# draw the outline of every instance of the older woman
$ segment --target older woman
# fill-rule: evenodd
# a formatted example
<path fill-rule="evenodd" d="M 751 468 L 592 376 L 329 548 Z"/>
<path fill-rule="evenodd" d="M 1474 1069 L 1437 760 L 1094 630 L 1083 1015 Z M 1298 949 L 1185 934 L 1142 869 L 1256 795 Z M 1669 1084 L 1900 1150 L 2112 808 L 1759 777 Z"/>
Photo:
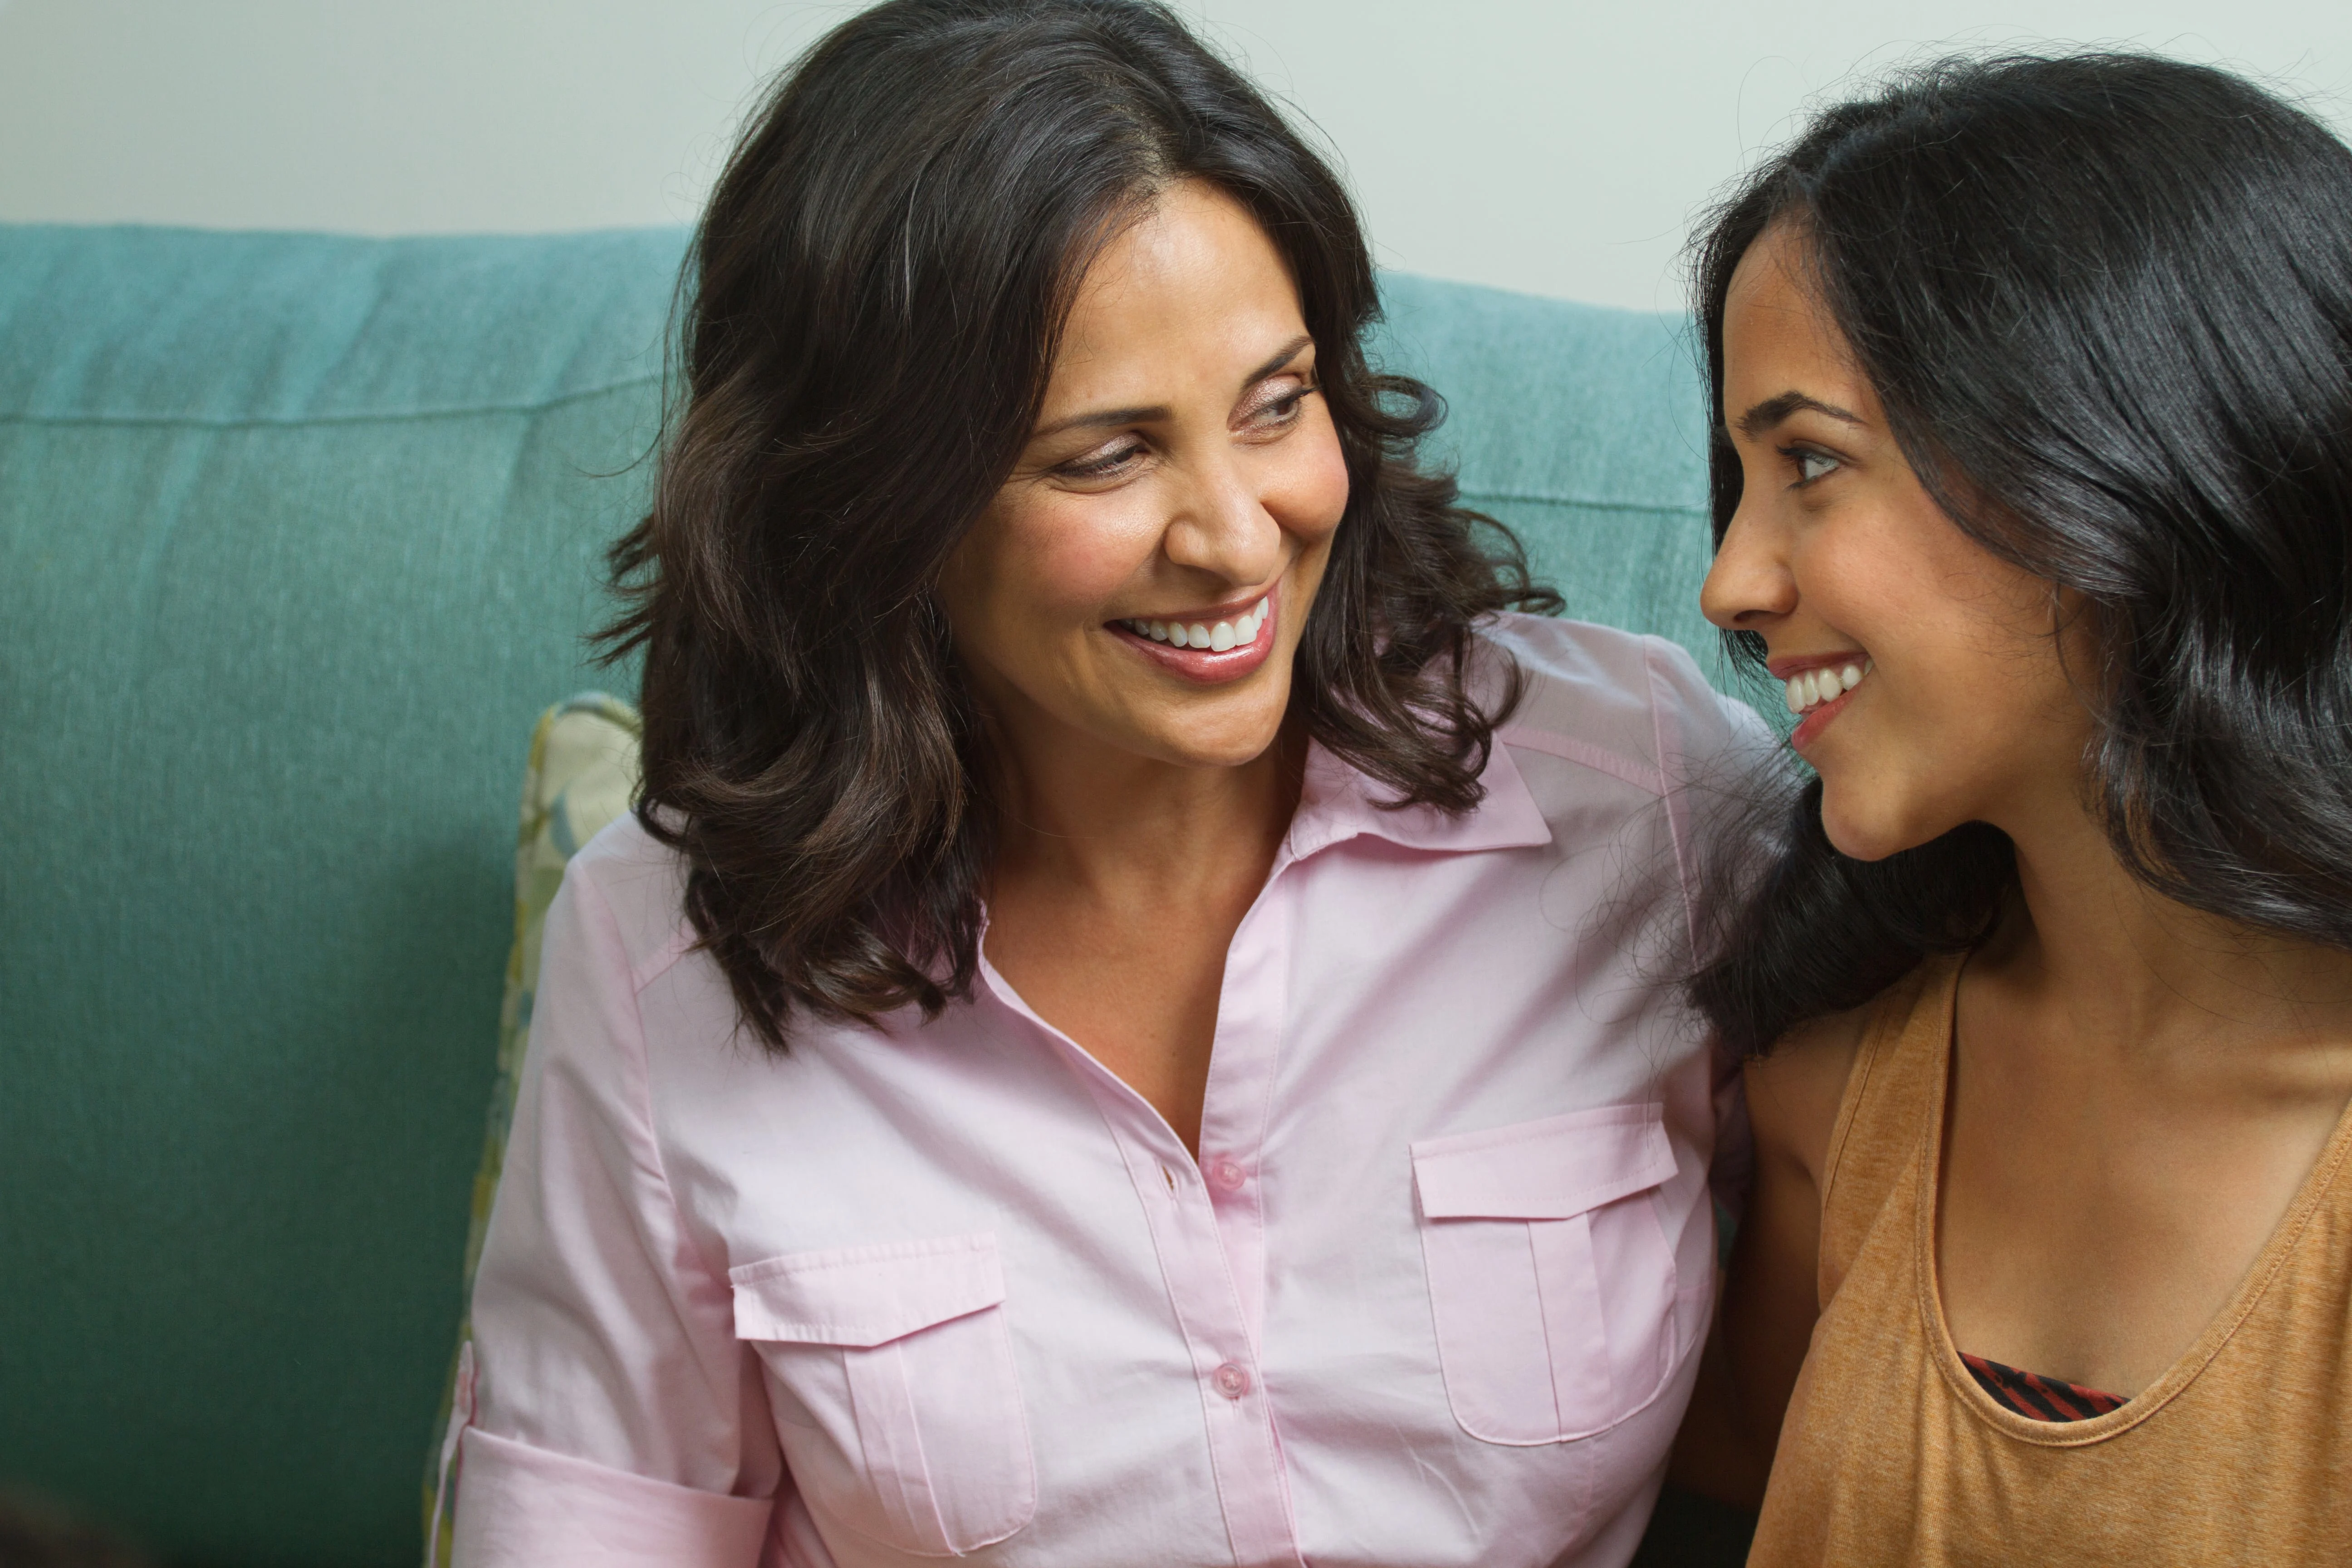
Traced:
<path fill-rule="evenodd" d="M 1712 1289 L 1712 1074 L 1672 992 L 1671 935 L 1685 926 L 1679 773 L 1707 765 L 1743 732 L 1680 654 L 1655 640 L 1508 612 L 1546 605 L 1504 537 L 1412 461 L 1435 399 L 1367 367 L 1360 337 L 1377 305 L 1364 243 L 1341 187 L 1255 92 L 1158 7 L 1104 0 L 898 0 L 844 24 L 782 83 L 721 179 L 695 250 L 684 387 L 651 515 L 615 552 L 635 606 L 615 638 L 646 653 L 644 802 L 576 858 L 549 922 L 533 1047 L 474 1305 L 480 1382 L 464 1431 L 457 1551 L 466 1564 L 882 1564 L 957 1554 L 1003 1563 L 1622 1563 L 1639 1533 L 1686 1394 Z"/>

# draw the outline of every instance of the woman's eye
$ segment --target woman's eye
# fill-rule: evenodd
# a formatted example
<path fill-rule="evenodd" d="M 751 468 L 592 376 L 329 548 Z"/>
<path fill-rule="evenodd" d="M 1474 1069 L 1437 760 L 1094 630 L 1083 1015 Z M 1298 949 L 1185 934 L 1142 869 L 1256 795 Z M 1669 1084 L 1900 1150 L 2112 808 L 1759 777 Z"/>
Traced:
<path fill-rule="evenodd" d="M 1792 449 L 1790 454 L 1794 464 L 1800 486 L 1811 483 L 1834 471 L 1842 466 L 1839 460 L 1820 452 L 1802 449 Z"/>
<path fill-rule="evenodd" d="M 1129 441 L 1104 450 L 1095 455 L 1063 465 L 1058 471 L 1066 477 L 1082 479 L 1097 479 L 1114 476 L 1144 451 L 1143 444 L 1139 441 Z"/>
<path fill-rule="evenodd" d="M 1258 428 L 1278 427 L 1291 423 L 1298 416 L 1304 399 L 1316 389 L 1310 385 L 1301 384 L 1276 397 L 1259 405 L 1245 416 L 1245 423 Z"/>

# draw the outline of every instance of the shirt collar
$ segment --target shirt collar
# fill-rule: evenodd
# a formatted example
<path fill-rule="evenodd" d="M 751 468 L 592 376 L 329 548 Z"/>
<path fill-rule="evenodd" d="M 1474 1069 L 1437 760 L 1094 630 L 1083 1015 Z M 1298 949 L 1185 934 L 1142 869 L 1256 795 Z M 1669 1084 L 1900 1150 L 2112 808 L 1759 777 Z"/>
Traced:
<path fill-rule="evenodd" d="M 1486 792 L 1479 805 L 1457 816 L 1423 805 L 1386 811 L 1377 804 L 1379 784 L 1317 742 L 1309 742 L 1300 802 L 1274 871 L 1363 834 L 1407 847 L 1438 853 L 1460 853 L 1545 846 L 1552 841 L 1551 828 L 1498 733 L 1491 742 L 1486 763 L 1479 777 Z M 1003 1007 L 1057 1037 L 1064 1037 L 1035 1014 L 986 959 L 984 944 L 989 915 L 983 900 L 981 914 L 980 990 Z"/>
<path fill-rule="evenodd" d="M 1499 735 L 1493 739 L 1480 780 L 1486 793 L 1478 805 L 1458 816 L 1424 805 L 1385 810 L 1378 804 L 1382 786 L 1315 742 L 1311 743 L 1305 767 L 1302 796 L 1287 838 L 1288 858 L 1297 861 L 1362 834 L 1407 847 L 1444 854 L 1544 846 L 1552 841 L 1551 828 Z"/>

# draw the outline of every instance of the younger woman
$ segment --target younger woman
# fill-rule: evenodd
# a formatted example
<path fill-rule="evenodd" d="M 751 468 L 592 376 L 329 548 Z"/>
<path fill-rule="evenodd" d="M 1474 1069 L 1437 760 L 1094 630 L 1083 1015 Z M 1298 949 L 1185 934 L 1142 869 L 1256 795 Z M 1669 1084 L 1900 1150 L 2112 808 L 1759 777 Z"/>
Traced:
<path fill-rule="evenodd" d="M 2352 1561 L 2352 153 L 2306 115 L 2226 73 L 2148 58 L 2074 57 L 1948 65 L 1825 115 L 1727 206 L 1705 247 L 1701 302 L 1719 420 L 1713 474 L 1718 547 L 1705 608 L 1785 685 L 1797 752 L 1820 775 L 1697 994 L 1748 1068 L 1759 1169 L 1724 1313 L 1735 1428 L 1773 1460 L 1752 1563 L 2301 1563 Z"/>

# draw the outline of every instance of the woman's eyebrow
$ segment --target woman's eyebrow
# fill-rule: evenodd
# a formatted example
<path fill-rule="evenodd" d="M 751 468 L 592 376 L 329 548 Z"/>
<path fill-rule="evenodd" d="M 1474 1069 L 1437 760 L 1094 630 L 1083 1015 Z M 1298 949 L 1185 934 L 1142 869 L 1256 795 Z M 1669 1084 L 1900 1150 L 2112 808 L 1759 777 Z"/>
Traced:
<path fill-rule="evenodd" d="M 1780 425 L 1794 414 L 1802 411 L 1813 411 L 1849 424 L 1859 426 L 1865 423 L 1859 416 L 1792 389 L 1758 403 L 1739 416 L 1734 425 L 1741 434 L 1755 438 Z"/>
<path fill-rule="evenodd" d="M 1166 405 L 1147 405 L 1095 411 L 1078 415 L 1034 429 L 1031 438 L 1037 439 L 1076 428 L 1118 426 L 1132 423 L 1147 423 L 1168 418 L 1171 411 Z M 1246 387 L 1282 370 L 1312 343 L 1312 336 L 1303 333 L 1288 342 L 1243 379 L 1242 384 Z"/>
<path fill-rule="evenodd" d="M 1242 384 L 1246 387 L 1265 379 L 1284 368 L 1311 344 L 1312 339 L 1310 334 L 1301 334 L 1292 340 L 1244 379 Z"/>
<path fill-rule="evenodd" d="M 1100 410 L 1079 415 L 1035 428 L 1031 439 L 1041 438 L 1076 428 L 1117 426 L 1133 423 L 1148 423 L 1167 418 L 1171 412 L 1164 405 Z"/>

